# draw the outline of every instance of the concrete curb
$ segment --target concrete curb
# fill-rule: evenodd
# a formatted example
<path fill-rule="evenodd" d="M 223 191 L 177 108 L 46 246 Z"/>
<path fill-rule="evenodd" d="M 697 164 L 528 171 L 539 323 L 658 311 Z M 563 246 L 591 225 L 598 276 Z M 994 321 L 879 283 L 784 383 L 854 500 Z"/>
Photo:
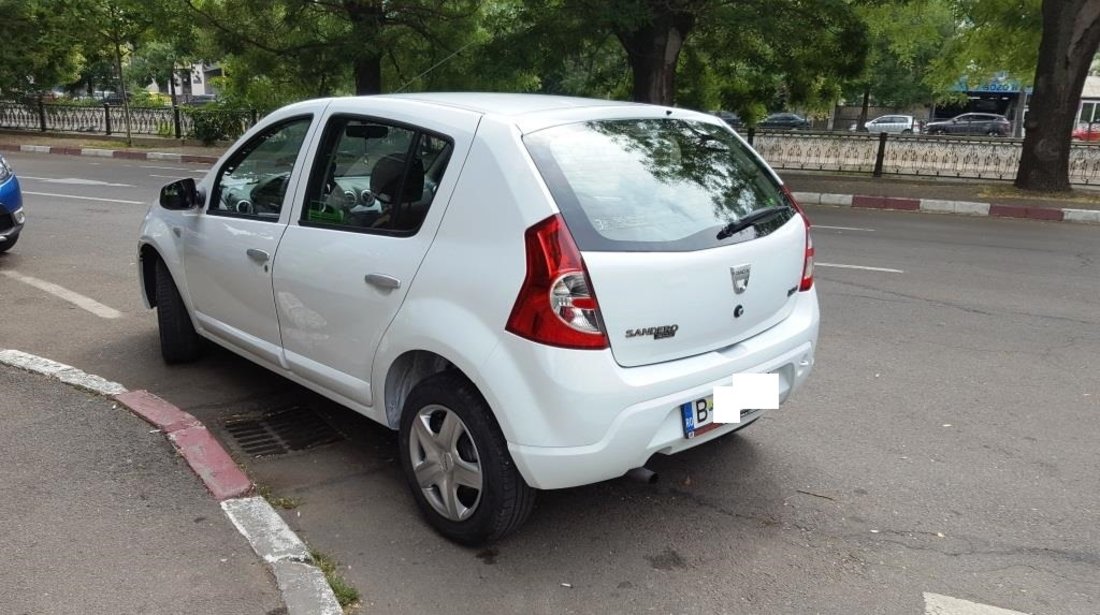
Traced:
<path fill-rule="evenodd" d="M 170 403 L 144 390 L 129 391 L 122 385 L 45 358 L 15 350 L 0 349 L 0 364 L 55 378 L 60 381 L 112 399 L 162 431 L 215 498 L 231 523 L 248 541 L 253 550 L 268 566 L 275 578 L 288 615 L 341 615 L 343 611 L 322 572 L 314 563 L 306 546 L 263 497 L 245 497 L 252 489 L 252 482 L 198 419 Z"/>
<path fill-rule="evenodd" d="M 928 213 L 1027 219 L 1049 221 L 1100 224 L 1100 210 L 1067 208 L 1031 207 L 1025 206 L 978 202 L 955 201 L 931 199 L 916 199 L 878 196 L 852 195 L 806 192 L 793 192 L 794 198 L 800 203 L 826 206 L 911 211 Z"/>
<path fill-rule="evenodd" d="M 214 164 L 220 156 L 211 156 L 184 154 L 172 152 L 146 152 L 130 150 L 114 150 L 98 148 L 87 148 L 41 145 L 26 145 L 0 144 L 0 151 L 12 151 L 32 153 L 89 156 L 103 158 L 111 158 L 154 161 L 164 161 L 182 163 L 199 163 Z"/>

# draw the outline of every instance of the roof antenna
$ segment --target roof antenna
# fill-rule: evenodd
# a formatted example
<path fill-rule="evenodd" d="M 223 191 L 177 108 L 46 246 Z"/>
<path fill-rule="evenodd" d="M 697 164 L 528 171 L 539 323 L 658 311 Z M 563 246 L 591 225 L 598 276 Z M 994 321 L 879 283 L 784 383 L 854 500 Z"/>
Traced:
<path fill-rule="evenodd" d="M 477 41 L 471 41 L 446 57 L 405 83 L 392 93 L 400 93 L 407 87 L 443 64 L 453 57 L 472 45 Z"/>
<path fill-rule="evenodd" d="M 666 116 L 668 116 L 672 115 L 673 111 L 670 109 L 666 109 Z"/>

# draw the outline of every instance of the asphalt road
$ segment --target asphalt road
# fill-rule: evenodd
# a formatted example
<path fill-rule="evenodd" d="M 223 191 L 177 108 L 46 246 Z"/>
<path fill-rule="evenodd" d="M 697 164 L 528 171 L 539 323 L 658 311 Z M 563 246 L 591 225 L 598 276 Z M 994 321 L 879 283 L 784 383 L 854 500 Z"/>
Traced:
<path fill-rule="evenodd" d="M 1100 228 L 1064 224 L 875 211 L 812 209 L 823 317 L 817 366 L 809 384 L 788 404 L 737 436 L 650 463 L 662 478 L 653 488 L 621 480 L 545 494 L 522 532 L 484 552 L 457 547 L 437 537 L 421 523 L 401 480 L 394 435 L 224 351 L 212 349 L 195 365 L 167 369 L 159 359 L 154 314 L 141 306 L 134 269 L 136 234 L 148 200 L 172 177 L 199 175 L 198 166 L 13 153 L 9 158 L 22 178 L 29 224 L 18 246 L 0 260 L 0 346 L 39 354 L 168 398 L 216 428 L 233 418 L 298 403 L 314 409 L 340 430 L 341 441 L 302 452 L 260 458 L 240 457 L 259 482 L 301 504 L 283 513 L 310 544 L 344 562 L 343 575 L 363 593 L 366 613 L 925 613 L 925 591 L 1027 613 L 1100 614 L 1100 362 Z M 28 284 L 28 278 L 51 282 L 117 311 L 118 318 L 104 318 Z"/>

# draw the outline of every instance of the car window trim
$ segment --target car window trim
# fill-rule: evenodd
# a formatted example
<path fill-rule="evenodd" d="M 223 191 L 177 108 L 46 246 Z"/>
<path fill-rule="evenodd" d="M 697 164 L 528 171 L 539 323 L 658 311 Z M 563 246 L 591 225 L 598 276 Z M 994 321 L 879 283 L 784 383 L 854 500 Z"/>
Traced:
<path fill-rule="evenodd" d="M 214 179 L 210 197 L 203 213 L 207 215 L 229 218 L 279 223 L 282 218 L 283 206 L 280 207 L 279 216 L 273 218 L 250 214 L 228 211 L 217 210 L 212 208 L 221 196 L 221 181 L 228 167 L 246 157 L 254 151 L 258 145 L 277 132 L 292 123 L 304 120 L 309 120 L 311 126 L 315 118 L 315 113 L 306 113 L 286 118 L 275 122 L 240 146 L 220 167 Z M 301 157 L 309 135 L 308 130 L 289 173 L 293 176 L 294 168 Z M 288 192 L 283 194 L 284 204 L 289 193 L 289 177 L 288 179 Z"/>
<path fill-rule="evenodd" d="M 409 130 L 413 132 L 406 158 L 399 194 L 403 193 L 411 165 L 411 155 L 419 144 L 424 135 L 442 140 L 454 151 L 455 141 L 452 137 L 436 131 L 403 121 L 366 114 L 351 112 L 336 112 L 327 117 L 312 161 L 300 213 L 296 222 L 298 226 L 373 235 L 397 237 L 411 237 L 417 235 L 424 222 L 416 229 L 406 230 L 382 229 L 357 227 L 307 220 L 309 198 L 314 188 L 323 178 L 320 174 L 319 157 L 327 153 L 334 144 L 331 128 L 337 119 L 350 119 L 361 120 Z M 446 168 L 440 182 L 447 173 Z"/>

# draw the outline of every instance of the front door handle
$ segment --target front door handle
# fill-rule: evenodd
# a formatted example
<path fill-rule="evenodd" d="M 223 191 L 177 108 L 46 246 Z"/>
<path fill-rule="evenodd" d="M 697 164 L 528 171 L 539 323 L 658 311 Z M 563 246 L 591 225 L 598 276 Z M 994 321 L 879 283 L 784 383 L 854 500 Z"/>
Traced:
<path fill-rule="evenodd" d="M 370 284 L 380 289 L 387 290 L 392 290 L 399 289 L 401 285 L 400 280 L 392 276 L 376 273 L 365 275 L 365 281 Z"/>
<path fill-rule="evenodd" d="M 247 256 L 252 260 L 258 264 L 264 264 L 271 258 L 267 252 L 259 249 L 250 248 L 246 250 Z"/>

